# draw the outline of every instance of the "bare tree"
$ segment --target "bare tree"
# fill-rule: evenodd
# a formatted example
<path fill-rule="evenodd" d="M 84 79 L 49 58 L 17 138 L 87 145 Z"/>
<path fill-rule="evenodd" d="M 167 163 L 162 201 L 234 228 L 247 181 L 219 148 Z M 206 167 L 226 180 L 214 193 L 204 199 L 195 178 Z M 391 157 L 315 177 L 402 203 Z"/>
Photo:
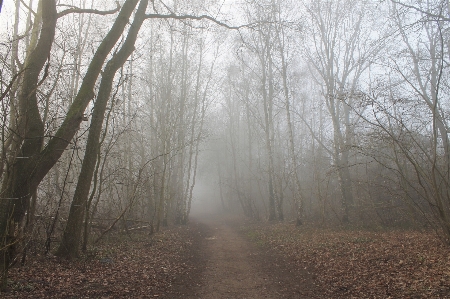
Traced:
<path fill-rule="evenodd" d="M 391 49 L 391 58 L 390 65 L 394 72 L 387 91 L 371 98 L 375 106 L 376 126 L 388 135 L 393 149 L 392 156 L 393 168 L 402 188 L 406 202 L 442 232 L 448 243 L 450 233 L 450 198 L 449 194 L 450 172 L 450 153 L 448 117 L 448 107 L 444 100 L 450 94 L 446 80 L 448 76 L 447 66 L 448 48 L 447 34 L 448 28 L 448 21 L 441 17 L 449 8 L 447 1 L 413 2 L 407 5 L 392 1 L 392 23 L 398 30 L 399 44 Z"/>
<path fill-rule="evenodd" d="M 127 1 L 109 35 L 100 46 L 94 57 L 78 93 L 63 123 L 55 135 L 42 150 L 44 133 L 44 125 L 41 118 L 36 95 L 37 89 L 48 76 L 48 66 L 43 69 L 51 51 L 58 17 L 65 15 L 73 11 L 57 12 L 55 0 L 42 0 L 42 16 L 43 22 L 38 41 L 26 59 L 24 72 L 22 76 L 20 90 L 18 96 L 19 120 L 16 132 L 19 140 L 15 141 L 12 148 L 16 149 L 2 184 L 1 194 L 3 198 L 1 202 L 0 227 L 2 238 L 1 260 L 2 286 L 6 287 L 7 272 L 13 248 L 18 236 L 19 228 L 28 206 L 30 198 L 44 177 L 56 162 L 77 130 L 83 118 L 83 112 L 92 97 L 92 90 L 107 55 L 119 37 L 135 4 L 131 1 Z M 44 69 L 43 77 L 39 80 L 39 74 Z"/>
<path fill-rule="evenodd" d="M 311 22 L 308 36 L 311 42 L 310 47 L 306 52 L 315 79 L 322 87 L 322 93 L 325 98 L 327 107 L 333 126 L 333 160 L 338 174 L 342 201 L 342 221 L 348 223 L 352 207 L 355 203 L 350 172 L 350 154 L 354 137 L 354 120 L 351 112 L 354 105 L 355 94 L 357 94 L 359 80 L 370 64 L 372 57 L 378 53 L 383 44 L 372 39 L 366 18 L 367 10 L 363 1 L 338 1 L 314 1 L 307 9 Z"/>
<path fill-rule="evenodd" d="M 76 188 L 63 238 L 57 253 L 60 256 L 71 258 L 78 256 L 82 232 L 82 225 L 92 179 L 99 149 L 99 140 L 108 101 L 109 101 L 114 77 L 118 69 L 123 65 L 134 50 L 134 45 L 139 31 L 145 19 L 145 12 L 148 4 L 148 0 L 144 0 L 140 2 L 126 39 L 122 45 L 120 50 L 114 54 L 112 58 L 107 63 L 103 72 L 99 90 L 95 103 L 86 146 L 86 149 Z"/>

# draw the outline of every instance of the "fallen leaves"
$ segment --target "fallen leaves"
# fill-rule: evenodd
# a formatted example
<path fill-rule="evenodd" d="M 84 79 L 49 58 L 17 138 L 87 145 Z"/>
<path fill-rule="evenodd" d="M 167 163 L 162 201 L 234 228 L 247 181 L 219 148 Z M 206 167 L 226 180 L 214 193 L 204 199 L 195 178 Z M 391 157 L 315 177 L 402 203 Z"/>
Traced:
<path fill-rule="evenodd" d="M 442 244 L 438 238 L 431 232 L 399 231 L 372 232 L 361 230 L 332 230 L 328 229 L 296 228 L 283 222 L 272 225 L 257 225 L 250 228 L 244 228 L 250 239 L 286 256 L 295 263 L 299 269 L 306 269 L 313 274 L 314 282 L 324 293 L 316 296 L 330 298 L 450 298 L 450 263 L 449 248 Z"/>
<path fill-rule="evenodd" d="M 171 287 L 172 283 L 187 270 L 186 260 L 191 250 L 193 234 L 192 229 L 188 226 L 167 229 L 151 237 L 144 232 L 134 232 L 131 238 L 123 237 L 106 241 L 87 256 L 71 262 L 51 256 L 33 256 L 25 266 L 11 268 L 9 291 L 1 294 L 2 298 L 144 298 L 162 298 Z"/>
<path fill-rule="evenodd" d="M 283 294 L 291 294 L 296 285 L 309 298 L 450 298 L 450 251 L 432 232 L 402 231 L 388 231 L 378 232 L 359 230 L 320 229 L 303 227 L 297 228 L 286 223 L 245 225 L 242 229 L 255 245 L 255 250 L 247 254 L 255 263 L 261 261 L 267 281 L 278 282 L 282 288 L 286 288 Z M 24 267 L 13 267 L 10 273 L 10 292 L 0 294 L 4 298 L 196 298 L 185 296 L 196 291 L 207 257 L 204 253 L 205 242 L 212 242 L 217 236 L 208 228 L 192 225 L 171 228 L 151 237 L 143 232 L 134 232 L 131 239 L 127 237 L 119 239 L 109 238 L 89 255 L 73 262 L 63 260 L 50 256 L 33 256 Z"/>

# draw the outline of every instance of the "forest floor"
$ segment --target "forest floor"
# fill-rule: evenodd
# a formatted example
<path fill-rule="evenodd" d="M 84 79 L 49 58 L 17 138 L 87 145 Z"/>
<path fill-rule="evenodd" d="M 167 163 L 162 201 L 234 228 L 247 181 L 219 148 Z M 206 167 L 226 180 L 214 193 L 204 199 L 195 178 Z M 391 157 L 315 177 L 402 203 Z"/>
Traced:
<path fill-rule="evenodd" d="M 373 231 L 349 229 L 321 229 L 305 227 L 298 228 L 288 223 L 252 223 L 230 218 L 210 217 L 194 219 L 188 226 L 171 227 L 151 236 L 145 231 L 138 231 L 125 235 L 112 235 L 95 249 L 76 261 L 66 261 L 50 256 L 30 255 L 25 266 L 16 266 L 11 269 L 9 291 L 0 294 L 0 298 L 165 298 L 169 299 L 194 298 L 214 299 L 229 298 L 326 298 L 450 298 L 450 250 L 431 232 L 403 231 Z"/>

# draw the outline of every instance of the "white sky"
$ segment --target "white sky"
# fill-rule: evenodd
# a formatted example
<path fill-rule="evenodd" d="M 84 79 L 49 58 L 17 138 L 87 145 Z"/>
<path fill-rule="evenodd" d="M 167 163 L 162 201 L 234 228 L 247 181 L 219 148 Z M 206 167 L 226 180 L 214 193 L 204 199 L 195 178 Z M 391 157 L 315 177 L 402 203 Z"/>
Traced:
<path fill-rule="evenodd" d="M 14 1 L 12 0 L 3 0 L 3 4 L 2 9 L 0 15 L 0 35 L 2 36 L 8 32 L 12 32 L 12 27 L 14 23 Z"/>

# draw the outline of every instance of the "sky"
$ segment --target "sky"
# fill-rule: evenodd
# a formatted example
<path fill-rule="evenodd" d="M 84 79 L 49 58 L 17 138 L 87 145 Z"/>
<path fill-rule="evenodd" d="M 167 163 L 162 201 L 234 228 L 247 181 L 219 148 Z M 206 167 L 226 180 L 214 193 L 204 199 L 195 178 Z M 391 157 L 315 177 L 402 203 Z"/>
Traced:
<path fill-rule="evenodd" d="M 0 15 L 0 34 L 3 35 L 11 31 L 14 21 L 14 4 L 13 0 L 7 0 L 3 2 L 3 4 Z"/>

